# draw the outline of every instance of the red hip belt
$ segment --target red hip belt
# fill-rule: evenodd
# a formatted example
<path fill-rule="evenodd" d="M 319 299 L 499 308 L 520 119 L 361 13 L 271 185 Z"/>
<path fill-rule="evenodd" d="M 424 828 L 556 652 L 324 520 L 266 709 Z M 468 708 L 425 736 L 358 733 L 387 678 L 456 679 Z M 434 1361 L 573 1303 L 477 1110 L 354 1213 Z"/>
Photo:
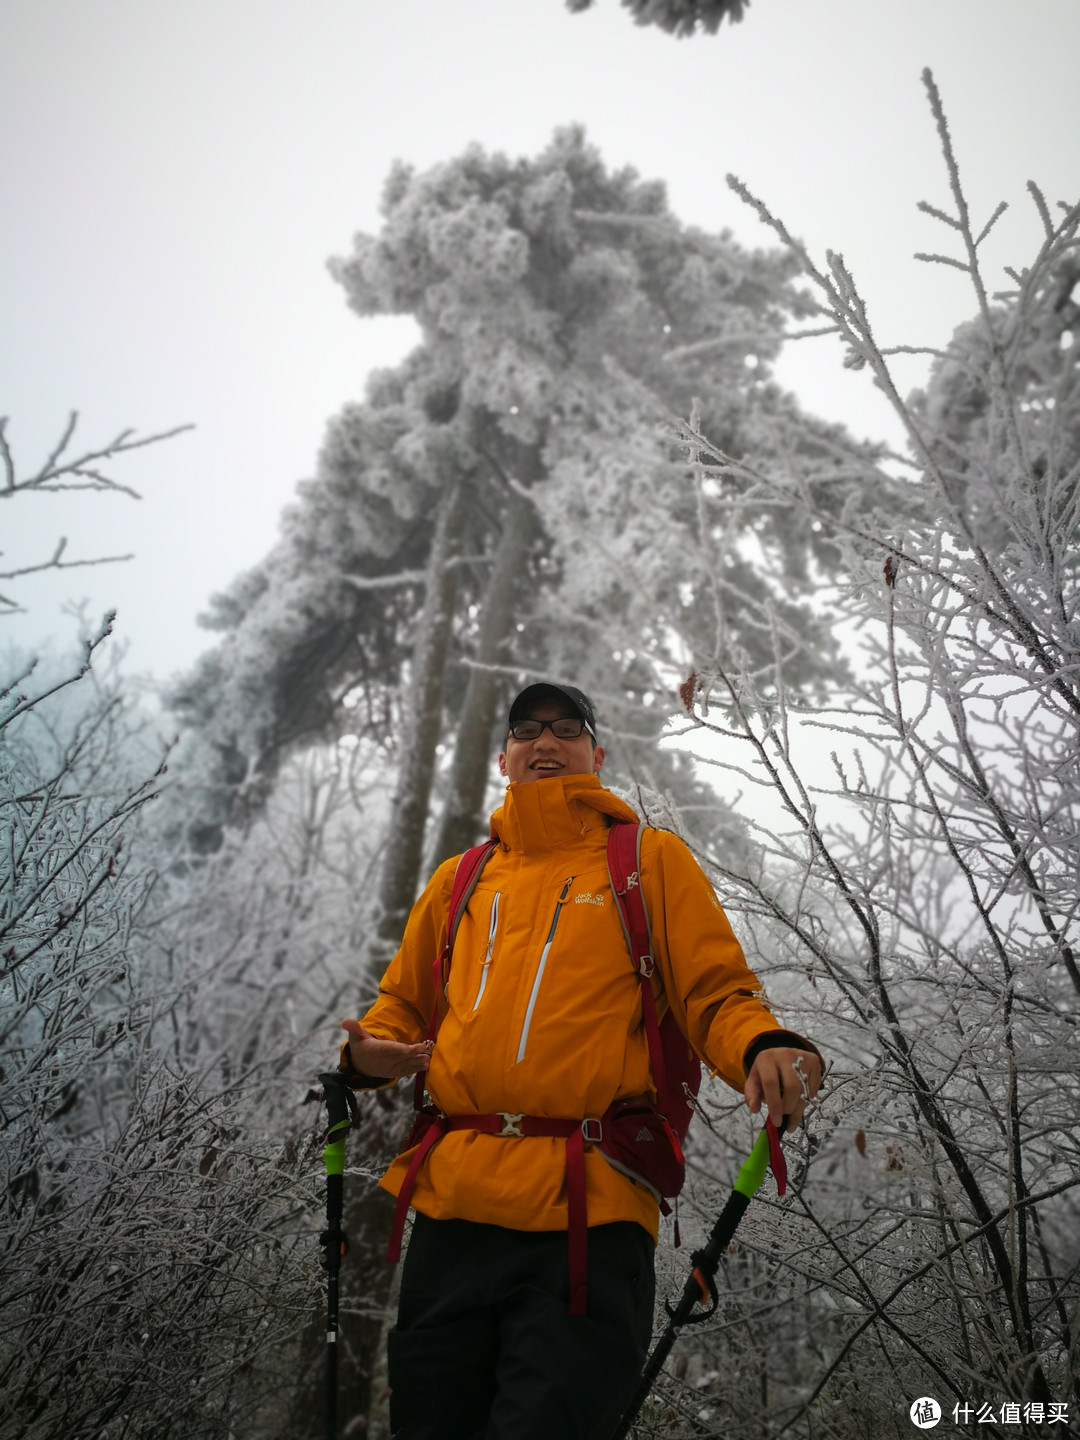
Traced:
<path fill-rule="evenodd" d="M 498 1136 L 515 1137 L 552 1137 L 565 1139 L 568 1216 L 568 1245 L 570 1314 L 585 1314 L 586 1305 L 587 1271 L 587 1212 L 584 1149 L 586 1143 L 599 1144 L 603 1135 L 602 1123 L 599 1119 L 571 1120 L 545 1118 L 507 1112 L 447 1116 L 427 1108 L 418 1115 L 409 1142 L 417 1146 L 399 1191 L 386 1259 L 395 1263 L 400 1257 L 402 1235 L 417 1175 L 428 1153 L 443 1135 L 452 1130 L 471 1130 Z"/>

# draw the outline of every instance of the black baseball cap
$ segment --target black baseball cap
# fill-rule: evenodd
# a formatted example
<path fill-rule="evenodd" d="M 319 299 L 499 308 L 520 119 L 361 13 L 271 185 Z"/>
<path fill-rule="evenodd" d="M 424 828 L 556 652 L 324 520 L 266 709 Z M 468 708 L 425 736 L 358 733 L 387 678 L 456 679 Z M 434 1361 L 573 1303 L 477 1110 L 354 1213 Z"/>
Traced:
<path fill-rule="evenodd" d="M 591 701 L 581 690 L 571 686 L 548 682 L 540 682 L 527 687 L 519 693 L 511 704 L 508 717 L 508 728 L 520 719 L 529 718 L 527 712 L 533 704 L 546 699 L 559 698 L 568 701 L 583 721 L 594 741 L 597 739 L 595 715 Z"/>

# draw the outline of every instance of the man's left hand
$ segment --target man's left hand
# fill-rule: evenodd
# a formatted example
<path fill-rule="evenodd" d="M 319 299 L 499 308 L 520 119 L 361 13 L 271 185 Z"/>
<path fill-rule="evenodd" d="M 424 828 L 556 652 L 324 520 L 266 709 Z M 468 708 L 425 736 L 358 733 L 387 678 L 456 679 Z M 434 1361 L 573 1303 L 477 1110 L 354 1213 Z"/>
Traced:
<path fill-rule="evenodd" d="M 753 1061 L 744 1089 L 744 1094 L 750 1111 L 756 1115 L 765 1104 L 769 1118 L 777 1127 L 786 1116 L 788 1131 L 793 1130 L 799 1124 L 808 1101 L 817 1093 L 822 1079 L 822 1062 L 817 1054 L 799 1048 L 779 1047 L 762 1049 Z"/>

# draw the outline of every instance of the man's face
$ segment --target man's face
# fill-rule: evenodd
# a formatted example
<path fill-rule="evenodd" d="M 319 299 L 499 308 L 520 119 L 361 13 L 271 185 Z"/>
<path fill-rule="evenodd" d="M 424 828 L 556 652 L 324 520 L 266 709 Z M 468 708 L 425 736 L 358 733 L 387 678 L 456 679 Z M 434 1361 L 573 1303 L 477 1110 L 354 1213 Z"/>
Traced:
<path fill-rule="evenodd" d="M 499 772 L 513 784 L 564 775 L 600 773 L 604 757 L 604 748 L 593 745 L 592 737 L 586 728 L 577 739 L 559 740 L 549 727 L 545 727 L 535 740 L 518 742 L 511 734 L 507 736 L 505 751 L 499 755 Z M 571 704 L 553 699 L 536 701 L 521 719 L 552 720 L 563 718 L 579 718 Z"/>

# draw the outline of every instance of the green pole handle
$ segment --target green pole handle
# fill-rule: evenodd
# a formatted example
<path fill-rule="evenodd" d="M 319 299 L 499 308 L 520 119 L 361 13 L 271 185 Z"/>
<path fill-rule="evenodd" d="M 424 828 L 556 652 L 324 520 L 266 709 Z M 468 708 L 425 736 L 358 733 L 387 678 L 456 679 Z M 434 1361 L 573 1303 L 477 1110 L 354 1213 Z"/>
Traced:
<path fill-rule="evenodd" d="M 762 1128 L 749 1155 L 741 1167 L 733 1188 L 749 1200 L 757 1191 L 763 1182 L 769 1164 L 770 1152 L 769 1139 L 767 1130 Z"/>

